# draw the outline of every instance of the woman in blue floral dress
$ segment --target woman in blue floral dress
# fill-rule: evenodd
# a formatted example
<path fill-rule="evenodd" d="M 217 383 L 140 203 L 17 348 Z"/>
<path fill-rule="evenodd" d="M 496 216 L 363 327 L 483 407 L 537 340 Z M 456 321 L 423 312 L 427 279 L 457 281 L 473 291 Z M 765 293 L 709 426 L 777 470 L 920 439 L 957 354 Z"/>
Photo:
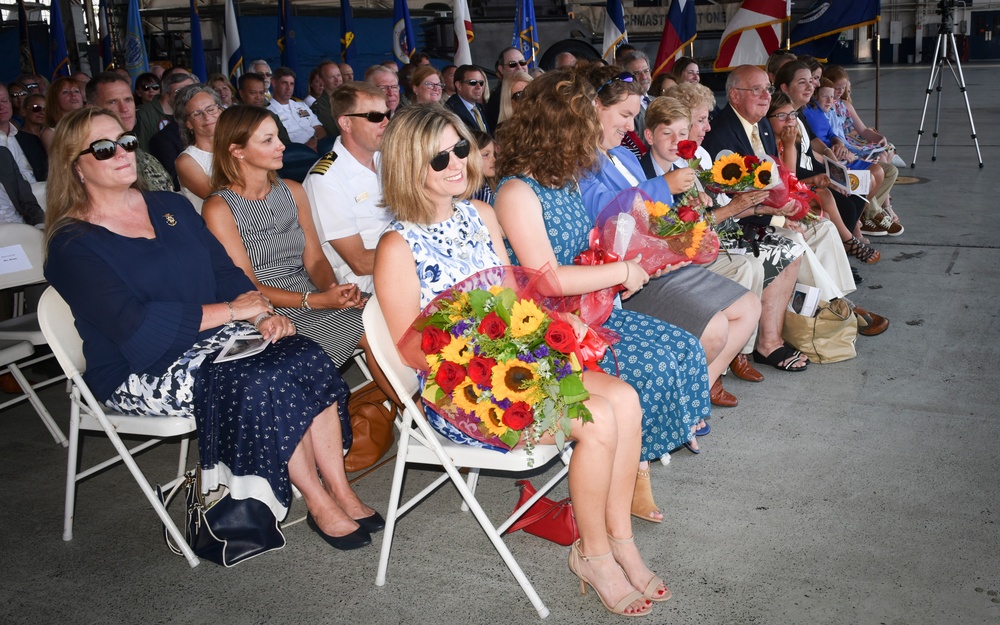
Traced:
<path fill-rule="evenodd" d="M 495 203 L 498 218 L 518 262 L 531 268 L 553 267 L 565 295 L 580 294 L 623 285 L 625 298 L 642 288 L 650 276 L 634 261 L 585 266 L 573 265 L 573 258 L 588 248 L 591 224 L 576 182 L 581 175 L 596 166 L 595 146 L 601 130 L 592 101 L 594 90 L 584 78 L 573 73 L 557 72 L 535 80 L 523 94 L 532 104 L 524 107 L 503 127 L 499 141 L 505 147 L 498 162 L 498 171 L 505 176 L 517 175 L 501 181 Z M 615 308 L 604 325 L 622 336 L 619 342 L 607 353 L 600 366 L 630 383 L 639 393 L 644 413 L 642 462 L 659 458 L 692 439 L 694 427 L 710 414 L 709 383 L 705 353 L 696 337 L 682 329 L 643 314 Z M 648 465 L 641 465 L 632 512 L 657 523 L 663 518 L 652 502 Z M 543 132 L 529 131 L 541 125 L 547 129 Z"/>
<path fill-rule="evenodd" d="M 395 220 L 377 246 L 374 286 L 390 332 L 398 344 L 424 306 L 451 286 L 482 270 L 509 264 L 493 209 L 483 202 L 460 199 L 469 197 L 481 184 L 481 158 L 471 146 L 471 135 L 457 116 L 441 107 L 416 105 L 395 116 L 386 129 L 382 146 L 383 201 Z M 632 538 L 630 504 L 640 446 L 640 402 L 633 388 L 606 373 L 586 371 L 583 382 L 592 397 L 586 402 L 595 419 L 589 423 L 573 420 L 571 437 L 577 441 L 569 468 L 569 486 L 581 539 L 574 544 L 568 563 L 583 584 L 591 584 L 608 610 L 631 617 L 650 614 L 652 601 L 665 601 L 671 597 L 665 583 L 646 566 Z M 402 353 L 409 362 L 423 363 L 421 353 Z"/>

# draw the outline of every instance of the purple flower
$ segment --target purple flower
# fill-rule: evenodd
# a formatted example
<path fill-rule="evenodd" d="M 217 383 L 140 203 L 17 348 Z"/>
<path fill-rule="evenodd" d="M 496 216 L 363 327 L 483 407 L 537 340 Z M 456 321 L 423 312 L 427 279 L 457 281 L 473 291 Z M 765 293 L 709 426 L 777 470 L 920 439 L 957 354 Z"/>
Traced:
<path fill-rule="evenodd" d="M 549 354 L 549 350 L 548 346 L 543 344 L 536 349 L 533 354 L 536 359 L 541 359 L 547 357 Z"/>
<path fill-rule="evenodd" d="M 536 362 L 536 358 L 529 353 L 525 353 L 520 356 L 520 360 L 523 362 L 528 363 L 532 363 Z"/>
<path fill-rule="evenodd" d="M 555 370 L 557 380 L 561 380 L 568 376 L 572 373 L 572 367 L 569 361 L 563 360 L 559 366 Z"/>
<path fill-rule="evenodd" d="M 453 327 L 451 331 L 452 334 L 457 337 L 463 335 L 468 328 L 471 324 L 468 320 L 464 319 L 457 322 Z"/>
<path fill-rule="evenodd" d="M 503 410 L 507 410 L 513 403 L 508 399 L 495 399 L 494 400 L 498 407 Z"/>

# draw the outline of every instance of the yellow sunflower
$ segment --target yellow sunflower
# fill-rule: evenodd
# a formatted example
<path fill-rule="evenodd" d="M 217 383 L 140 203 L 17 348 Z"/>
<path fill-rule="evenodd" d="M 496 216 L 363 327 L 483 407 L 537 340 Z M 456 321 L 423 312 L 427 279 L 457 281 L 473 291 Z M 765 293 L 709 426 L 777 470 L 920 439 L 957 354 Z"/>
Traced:
<path fill-rule="evenodd" d="M 442 349 L 440 354 L 444 359 L 463 366 L 468 364 L 474 354 L 466 339 L 462 337 L 454 337 L 449 344 Z"/>
<path fill-rule="evenodd" d="M 476 409 L 476 414 L 487 431 L 492 434 L 497 436 L 501 436 L 505 434 L 509 428 L 501 422 L 502 413 L 492 402 L 488 403 L 479 404 Z"/>
<path fill-rule="evenodd" d="M 662 202 L 646 201 L 645 206 L 648 213 L 651 217 L 663 217 L 672 210 L 670 206 Z"/>
<path fill-rule="evenodd" d="M 426 354 L 426 360 L 429 367 L 430 374 L 427 379 L 433 380 L 437 373 L 440 367 L 442 361 L 439 354 Z"/>
<path fill-rule="evenodd" d="M 545 314 L 538 308 L 532 300 L 525 300 L 521 299 L 513 304 L 511 314 L 511 328 L 512 336 L 517 338 L 529 335 L 537 330 L 545 318 Z"/>
<path fill-rule="evenodd" d="M 480 396 L 479 392 L 474 383 L 467 377 L 455 390 L 452 395 L 453 402 L 460 408 L 471 414 L 478 410 L 478 403 Z"/>
<path fill-rule="evenodd" d="M 713 181 L 720 184 L 735 185 L 748 173 L 741 156 L 735 153 L 722 157 L 715 161 L 712 168 L 712 173 Z"/>
<path fill-rule="evenodd" d="M 499 363 L 494 367 L 492 377 L 492 391 L 495 398 L 499 400 L 507 399 L 513 402 L 520 401 L 526 401 L 530 403 L 533 395 L 532 389 L 525 387 L 537 378 L 537 371 L 535 365 L 523 362 L 519 359 L 512 359 L 504 363 Z"/>
<path fill-rule="evenodd" d="M 754 172 L 754 187 L 758 189 L 764 189 L 772 182 L 773 176 L 773 167 L 771 161 L 763 161 Z"/>
<path fill-rule="evenodd" d="M 691 232 L 691 244 L 685 251 L 686 256 L 689 258 L 693 258 L 698 252 L 707 227 L 706 223 L 703 221 L 698 221 L 695 225 Z"/>

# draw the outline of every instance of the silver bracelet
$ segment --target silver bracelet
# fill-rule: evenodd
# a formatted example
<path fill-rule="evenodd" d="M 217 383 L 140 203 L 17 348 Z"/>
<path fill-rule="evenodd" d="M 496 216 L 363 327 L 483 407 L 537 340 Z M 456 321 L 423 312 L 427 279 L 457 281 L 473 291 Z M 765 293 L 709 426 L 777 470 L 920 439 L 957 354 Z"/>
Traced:
<path fill-rule="evenodd" d="M 230 323 L 233 323 L 235 320 L 235 315 L 233 306 L 231 302 L 227 301 L 225 303 L 227 306 L 229 310 L 230 316 Z"/>
<path fill-rule="evenodd" d="M 264 312 L 259 315 L 255 318 L 253 322 L 253 326 L 259 331 L 259 325 L 264 321 L 276 315 L 269 312 Z"/>

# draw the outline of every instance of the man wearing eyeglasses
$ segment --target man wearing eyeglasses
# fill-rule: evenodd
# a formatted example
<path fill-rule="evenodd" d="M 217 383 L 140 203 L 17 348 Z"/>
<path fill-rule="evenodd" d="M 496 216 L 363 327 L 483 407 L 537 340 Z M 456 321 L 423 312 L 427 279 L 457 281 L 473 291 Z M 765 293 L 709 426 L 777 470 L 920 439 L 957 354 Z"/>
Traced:
<path fill-rule="evenodd" d="M 37 137 L 25 132 L 20 132 L 15 125 L 11 123 L 13 108 L 8 89 L 0 82 L 0 146 L 5 147 L 9 150 L 19 172 L 30 184 L 39 180 L 39 176 L 35 174 L 36 168 L 41 168 L 44 160 L 47 170 L 47 159 L 44 155 L 45 151 Z M 44 181 L 47 171 L 39 170 L 40 179 Z M 41 148 L 40 154 L 37 148 Z"/>
<path fill-rule="evenodd" d="M 485 76 L 479 69 L 472 65 L 463 65 L 455 71 L 455 87 L 456 93 L 447 100 L 446 106 L 457 114 L 471 130 L 491 133 L 493 127 L 486 121 L 487 115 L 483 107 L 479 102 L 482 97 L 485 86 Z"/>
<path fill-rule="evenodd" d="M 500 106 L 500 89 L 503 81 L 510 78 L 519 71 L 527 71 L 528 64 L 519 48 L 510 46 L 502 50 L 498 56 L 495 65 L 496 75 L 499 81 L 497 85 L 491 92 L 497 95 L 487 102 L 485 109 L 486 113 L 486 123 L 491 130 L 496 128 L 498 121 Z"/>
<path fill-rule="evenodd" d="M 396 71 L 383 65 L 376 65 L 366 69 L 364 81 L 374 85 L 382 91 L 385 97 L 387 106 L 390 112 L 390 116 L 396 112 L 400 104 L 400 89 L 398 77 Z"/>
<path fill-rule="evenodd" d="M 272 88 L 272 71 L 266 60 L 259 59 L 252 62 L 249 67 L 250 72 L 261 74 L 264 79 L 264 91 L 269 94 Z"/>
<path fill-rule="evenodd" d="M 10 151 L 4 147 L 0 146 L 0 223 L 25 223 L 43 229 L 45 215 L 33 193 L 30 184 L 22 174 Z"/>
<path fill-rule="evenodd" d="M 647 94 L 651 84 L 651 74 L 648 56 L 643 52 L 636 50 L 624 57 L 621 65 L 634 76 L 635 80 L 642 88 L 642 94 L 640 102 L 640 113 L 634 117 L 634 130 L 626 133 L 622 140 L 622 145 L 631 150 L 639 159 L 646 153 L 647 149 L 643 139 L 646 127 L 645 119 L 647 108 L 653 99 Z"/>
<path fill-rule="evenodd" d="M 310 108 L 302 102 L 293 100 L 292 96 L 294 91 L 296 76 L 294 71 L 286 67 L 279 67 L 274 73 L 273 77 L 274 93 L 268 108 L 271 112 L 277 115 L 288 132 L 290 140 L 295 143 L 301 143 L 314 150 L 317 146 L 318 140 L 326 136 L 326 132 L 320 121 Z"/>
<path fill-rule="evenodd" d="M 702 145 L 713 159 L 722 150 L 729 150 L 743 155 L 776 156 L 778 152 L 772 128 L 766 118 L 774 89 L 766 72 L 756 66 L 744 65 L 734 69 L 727 80 L 726 87 L 729 103 L 711 122 L 712 128 L 706 135 Z M 830 221 L 820 220 L 804 238 L 797 223 L 787 221 L 783 214 L 767 214 L 770 210 L 760 209 L 765 213 L 759 216 L 740 219 L 743 223 L 749 222 L 774 227 L 775 232 L 806 247 L 805 261 L 798 281 L 824 289 L 824 299 L 833 299 L 856 291 L 856 284 L 835 227 Z M 890 323 L 887 319 L 856 306 L 856 313 L 868 324 L 860 333 L 869 336 L 883 333 Z"/>
<path fill-rule="evenodd" d="M 380 148 L 383 134 L 388 122 L 389 109 L 384 91 L 370 83 L 353 82 L 344 85 L 331 96 L 331 110 L 341 131 L 331 151 L 316 162 L 303 184 L 312 207 L 315 222 L 327 254 L 339 283 L 355 283 L 364 292 L 373 292 L 373 271 L 375 250 L 379 237 L 391 220 L 385 209 L 380 207 L 381 193 L 379 182 Z"/>
<path fill-rule="evenodd" d="M 136 123 L 136 107 L 130 81 L 115 72 L 101 72 L 86 84 L 86 98 L 88 104 L 115 111 L 121 119 L 123 128 L 127 133 L 133 131 Z M 140 148 L 135 151 L 138 174 L 147 189 L 161 191 L 174 191 L 173 180 L 159 160 Z"/>

